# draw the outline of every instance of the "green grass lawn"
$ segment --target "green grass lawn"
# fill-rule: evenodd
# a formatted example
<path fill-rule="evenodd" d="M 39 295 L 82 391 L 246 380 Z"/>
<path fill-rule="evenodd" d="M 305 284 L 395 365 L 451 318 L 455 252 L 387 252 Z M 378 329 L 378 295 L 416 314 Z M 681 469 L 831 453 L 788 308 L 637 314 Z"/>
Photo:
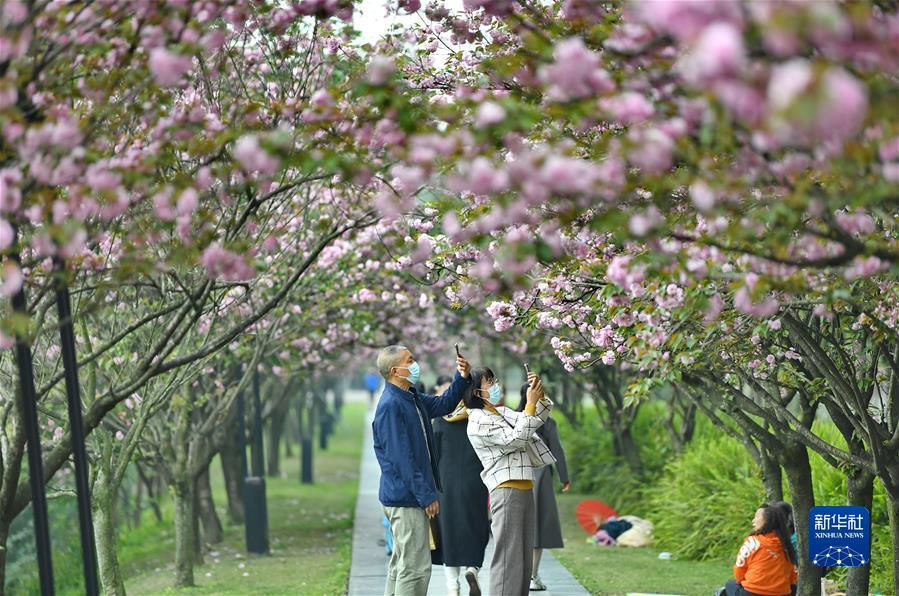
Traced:
<path fill-rule="evenodd" d="M 343 593 L 346 587 L 350 563 L 353 516 L 358 487 L 358 475 L 365 404 L 349 404 L 344 410 L 343 417 L 326 451 L 316 451 L 314 462 L 315 485 L 299 484 L 299 463 L 297 457 L 282 460 L 282 469 L 287 478 L 267 478 L 267 497 L 272 554 L 268 556 L 247 555 L 245 551 L 243 526 L 226 527 L 225 541 L 206 555 L 204 563 L 195 568 L 196 589 L 174 591 L 174 530 L 171 522 L 172 506 L 167 502 L 164 511 L 166 519 L 159 525 L 150 515 L 140 529 L 126 531 L 120 540 L 120 551 L 128 594 L 311 594 L 335 595 Z M 226 522 L 225 495 L 219 463 L 214 461 L 212 483 L 217 508 L 222 521 Z"/>
<path fill-rule="evenodd" d="M 638 549 L 602 547 L 586 543 L 587 535 L 575 520 L 576 505 L 587 496 L 566 494 L 557 496 L 566 548 L 552 552 L 584 586 L 591 594 L 616 595 L 637 592 L 710 596 L 715 587 L 722 586 L 732 573 L 732 561 L 701 561 L 659 560 L 658 555 L 661 550 L 654 548 L 642 548 Z"/>

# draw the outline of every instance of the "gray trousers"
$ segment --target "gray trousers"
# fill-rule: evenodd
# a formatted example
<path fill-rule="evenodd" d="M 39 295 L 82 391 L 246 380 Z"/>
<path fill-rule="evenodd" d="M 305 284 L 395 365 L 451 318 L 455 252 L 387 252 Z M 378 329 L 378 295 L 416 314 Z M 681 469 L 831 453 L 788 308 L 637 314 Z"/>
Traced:
<path fill-rule="evenodd" d="M 490 504 L 492 516 L 492 531 L 495 548 L 490 570 L 490 596 L 527 596 L 529 592 L 530 580 L 532 572 L 536 517 L 534 496 L 532 490 L 523 490 L 512 488 L 497 488 L 490 492 Z"/>
<path fill-rule="evenodd" d="M 393 549 L 388 568 L 385 596 L 426 596 L 431 575 L 431 557 L 429 543 L 429 518 L 422 508 L 402 507 L 382 507 L 389 521 L 394 542 Z"/>

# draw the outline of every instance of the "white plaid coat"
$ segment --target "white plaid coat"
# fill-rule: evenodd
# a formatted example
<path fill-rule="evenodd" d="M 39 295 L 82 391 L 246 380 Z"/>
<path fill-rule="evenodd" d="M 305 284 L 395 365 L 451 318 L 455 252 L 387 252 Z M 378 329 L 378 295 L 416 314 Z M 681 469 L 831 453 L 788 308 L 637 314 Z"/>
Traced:
<path fill-rule="evenodd" d="M 536 469 L 555 463 L 555 458 L 545 443 L 535 432 L 548 420 L 553 403 L 545 397 L 536 404 L 536 417 L 504 407 L 497 407 L 497 414 L 481 409 L 470 409 L 467 430 L 469 439 L 483 466 L 481 477 L 490 492 L 499 485 L 510 480 L 534 480 L 534 473 Z"/>

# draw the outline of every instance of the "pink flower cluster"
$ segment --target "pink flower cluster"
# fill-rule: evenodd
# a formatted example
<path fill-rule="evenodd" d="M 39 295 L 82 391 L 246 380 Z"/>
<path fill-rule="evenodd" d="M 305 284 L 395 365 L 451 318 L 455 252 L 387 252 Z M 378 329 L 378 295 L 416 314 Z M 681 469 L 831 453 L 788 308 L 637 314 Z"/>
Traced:
<path fill-rule="evenodd" d="M 169 87 L 177 85 L 187 73 L 191 70 L 193 63 L 192 57 L 188 56 L 180 55 L 170 51 L 163 47 L 157 47 L 150 51 L 148 63 L 151 72 L 159 85 Z"/>
<path fill-rule="evenodd" d="M 580 38 L 570 38 L 557 43 L 554 50 L 554 63 L 540 68 L 539 75 L 541 82 L 548 86 L 547 93 L 548 98 L 554 101 L 565 101 L 590 97 L 611 92 L 616 88 L 609 74 L 602 68 L 600 55 L 588 49 Z"/>
<path fill-rule="evenodd" d="M 259 172 L 264 175 L 271 176 L 275 174 L 280 166 L 280 162 L 278 158 L 273 156 L 260 146 L 258 137 L 255 135 L 246 135 L 237 141 L 234 148 L 234 156 L 245 170 L 249 172 Z"/>
<path fill-rule="evenodd" d="M 493 320 L 496 331 L 501 332 L 509 329 L 512 325 L 517 314 L 517 310 L 514 304 L 507 302 L 499 301 L 495 301 L 487 306 L 486 312 Z"/>
<path fill-rule="evenodd" d="M 214 279 L 221 279 L 227 281 L 246 281 L 256 277 L 256 271 L 247 261 L 244 257 L 226 249 L 217 243 L 214 243 L 205 249 L 200 259 L 200 263 L 205 267 L 209 276 Z"/>

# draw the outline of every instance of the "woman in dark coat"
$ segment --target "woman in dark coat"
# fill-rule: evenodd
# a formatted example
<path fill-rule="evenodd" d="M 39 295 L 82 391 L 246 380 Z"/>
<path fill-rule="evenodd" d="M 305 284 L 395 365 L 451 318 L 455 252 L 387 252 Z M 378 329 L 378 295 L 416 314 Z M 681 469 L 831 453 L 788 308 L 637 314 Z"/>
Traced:
<path fill-rule="evenodd" d="M 434 420 L 434 432 L 439 472 L 443 492 L 439 495 L 440 507 L 438 516 L 442 556 L 449 595 L 460 594 L 459 580 L 462 574 L 469 585 L 469 594 L 481 595 L 477 573 L 483 565 L 484 554 L 489 537 L 490 522 L 488 518 L 488 492 L 480 476 L 482 465 L 470 443 L 467 434 L 467 413 L 462 403 L 451 415 Z M 438 385 L 445 379 L 439 377 Z"/>
<path fill-rule="evenodd" d="M 547 589 L 539 576 L 539 566 L 543 549 L 564 548 L 560 522 L 553 481 L 553 467 L 557 471 L 563 492 L 568 492 L 570 485 L 566 460 L 555 421 L 550 417 L 537 433 L 545 442 L 556 459 L 556 464 L 538 469 L 535 474 L 534 487 L 537 520 L 533 561 L 533 574 L 530 587 L 530 591 L 543 591 Z M 527 382 L 521 387 L 521 399 L 518 410 L 523 411 L 526 400 Z"/>

